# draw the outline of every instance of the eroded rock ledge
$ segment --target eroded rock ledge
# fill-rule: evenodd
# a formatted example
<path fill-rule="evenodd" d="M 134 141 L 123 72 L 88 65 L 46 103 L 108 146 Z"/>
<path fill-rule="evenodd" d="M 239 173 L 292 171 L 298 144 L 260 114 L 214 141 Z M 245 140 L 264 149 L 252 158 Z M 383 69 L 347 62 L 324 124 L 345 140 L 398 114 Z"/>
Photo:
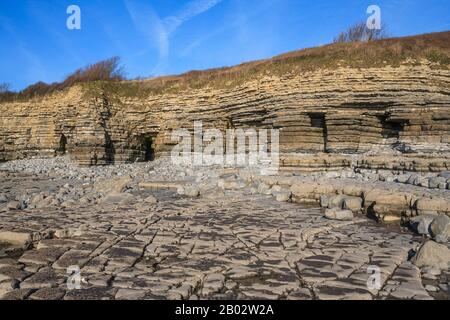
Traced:
<path fill-rule="evenodd" d="M 375 155 L 384 150 L 393 150 L 406 154 L 406 160 L 387 161 L 381 157 L 370 157 L 359 161 L 358 166 L 368 168 L 381 168 L 389 166 L 399 170 L 428 171 L 440 171 L 450 167 L 448 159 L 450 118 L 450 71 L 438 69 L 426 61 L 418 65 L 360 69 L 344 68 L 306 72 L 300 75 L 265 76 L 230 89 L 201 88 L 175 93 L 155 94 L 142 98 L 134 98 L 105 90 L 100 85 L 94 90 L 88 86 L 76 86 L 65 92 L 32 101 L 0 104 L 1 115 L 0 138 L 0 160 L 9 160 L 35 156 L 51 156 L 67 152 L 77 164 L 85 165 L 133 162 L 167 154 L 175 142 L 169 139 L 172 129 L 185 128 L 192 129 L 194 121 L 202 120 L 204 128 L 213 127 L 223 130 L 230 128 L 280 128 L 280 148 L 284 165 L 291 170 L 338 169 L 351 165 L 349 159 L 330 156 L 305 166 L 304 159 L 296 161 L 296 153 L 356 154 L 371 153 Z"/>

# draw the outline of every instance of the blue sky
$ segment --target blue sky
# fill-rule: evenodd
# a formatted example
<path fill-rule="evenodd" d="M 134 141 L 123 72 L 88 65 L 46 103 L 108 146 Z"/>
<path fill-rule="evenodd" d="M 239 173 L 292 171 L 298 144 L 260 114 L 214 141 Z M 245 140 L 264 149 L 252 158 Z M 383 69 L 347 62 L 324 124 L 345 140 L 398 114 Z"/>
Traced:
<path fill-rule="evenodd" d="M 400 36 L 450 30 L 450 1 L 446 0 L 322 0 L 100 0 L 0 0 L 0 82 L 9 82 L 14 90 L 19 90 L 38 81 L 50 82 L 63 80 L 66 75 L 78 68 L 112 56 L 121 56 L 129 78 L 181 73 L 186 71 L 233 65 L 241 62 L 269 57 L 283 52 L 330 43 L 334 36 L 353 23 L 367 20 L 366 8 L 373 3 L 381 7 L 382 21 L 389 26 L 389 35 Z M 75 4 L 81 8 L 81 30 L 70 30 L 66 28 L 67 6 Z"/>

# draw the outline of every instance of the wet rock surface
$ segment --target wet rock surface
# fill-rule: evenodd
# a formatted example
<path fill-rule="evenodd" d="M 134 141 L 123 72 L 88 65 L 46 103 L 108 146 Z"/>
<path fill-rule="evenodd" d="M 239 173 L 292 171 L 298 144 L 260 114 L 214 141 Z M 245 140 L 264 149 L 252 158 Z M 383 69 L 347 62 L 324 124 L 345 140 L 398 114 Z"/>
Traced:
<path fill-rule="evenodd" d="M 396 194 L 370 193 L 357 187 L 363 180 L 356 177 L 333 177 L 326 175 L 260 177 L 251 171 L 214 168 L 180 168 L 163 159 L 148 163 L 92 168 L 78 168 L 63 158 L 14 161 L 0 165 L 0 296 L 4 299 L 29 299 L 33 300 L 62 299 L 68 300 L 79 299 L 449 299 L 450 268 L 446 262 L 449 243 L 443 240 L 439 244 L 431 239 L 433 232 L 445 230 L 445 219 L 441 218 L 431 232 L 432 220 L 423 222 L 419 233 L 399 226 L 386 226 L 366 217 L 367 201 L 388 213 L 388 200 L 403 207 L 404 194 L 396 199 Z M 370 187 L 389 189 L 395 187 L 401 192 L 423 192 L 424 188 L 396 182 L 379 181 Z M 437 194 L 445 199 L 447 190 L 428 191 L 424 194 Z M 339 198 L 335 188 L 339 183 L 345 191 Z M 18 201 L 21 207 L 10 208 L 9 201 Z M 325 210 L 335 213 L 327 219 Z M 12 239 L 17 240 L 15 245 L 8 243 Z"/>

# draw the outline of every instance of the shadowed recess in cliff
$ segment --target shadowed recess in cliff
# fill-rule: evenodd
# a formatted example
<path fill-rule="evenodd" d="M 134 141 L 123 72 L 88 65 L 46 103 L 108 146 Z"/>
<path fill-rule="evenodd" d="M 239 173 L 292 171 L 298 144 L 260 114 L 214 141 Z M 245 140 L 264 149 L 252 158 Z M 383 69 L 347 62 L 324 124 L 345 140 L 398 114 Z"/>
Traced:
<path fill-rule="evenodd" d="M 144 156 L 144 161 L 153 161 L 155 156 L 154 151 L 152 137 L 148 136 L 144 136 L 142 139 L 142 144 Z"/>
<path fill-rule="evenodd" d="M 394 138 L 399 139 L 400 135 L 400 133 L 404 130 L 404 126 L 407 124 L 407 120 L 390 120 L 385 117 L 381 117 L 381 121 L 383 128 L 382 135 L 383 137 L 388 139 L 390 138 Z"/>
<path fill-rule="evenodd" d="M 323 137 L 323 151 L 327 153 L 327 129 L 325 115 L 324 113 L 309 113 L 308 115 L 310 118 L 311 128 L 317 128 L 322 132 L 318 133 Z"/>
<path fill-rule="evenodd" d="M 63 134 L 61 134 L 59 145 L 59 148 L 57 150 L 57 155 L 62 155 L 66 154 L 67 150 L 67 137 Z"/>

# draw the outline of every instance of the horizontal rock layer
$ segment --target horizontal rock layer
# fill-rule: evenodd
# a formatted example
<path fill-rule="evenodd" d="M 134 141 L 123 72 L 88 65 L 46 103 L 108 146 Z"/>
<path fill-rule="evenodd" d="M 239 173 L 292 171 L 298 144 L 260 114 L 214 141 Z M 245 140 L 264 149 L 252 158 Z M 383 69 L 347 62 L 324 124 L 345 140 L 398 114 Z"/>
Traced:
<path fill-rule="evenodd" d="M 436 68 L 425 62 L 421 64 L 392 67 L 359 69 L 341 68 L 334 70 L 317 70 L 295 75 L 273 76 L 267 75 L 234 88 L 222 89 L 204 88 L 170 94 L 156 94 L 143 98 L 132 98 L 101 90 L 88 94 L 86 86 L 76 86 L 64 92 L 25 102 L 0 103 L 0 160 L 4 161 L 33 156 L 50 156 L 68 152 L 73 160 L 82 165 L 98 165 L 146 160 L 169 152 L 176 142 L 171 140 L 171 130 L 182 128 L 192 130 L 194 121 L 203 121 L 203 128 L 217 128 L 223 130 L 234 128 L 275 128 L 280 130 L 280 151 L 282 155 L 282 166 L 287 170 L 303 170 L 339 169 L 353 164 L 349 157 L 336 157 L 324 154 L 330 161 L 314 160 L 308 164 L 304 163 L 305 156 L 299 161 L 296 155 L 312 153 L 347 154 L 376 153 L 380 150 L 392 149 L 414 154 L 405 156 L 406 160 L 387 161 L 383 156 L 360 158 L 354 165 L 364 168 L 423 171 L 436 171 L 448 169 L 450 165 L 447 155 L 450 148 L 450 71 Z M 414 160 L 415 154 L 432 153 L 440 155 L 418 163 Z"/>

